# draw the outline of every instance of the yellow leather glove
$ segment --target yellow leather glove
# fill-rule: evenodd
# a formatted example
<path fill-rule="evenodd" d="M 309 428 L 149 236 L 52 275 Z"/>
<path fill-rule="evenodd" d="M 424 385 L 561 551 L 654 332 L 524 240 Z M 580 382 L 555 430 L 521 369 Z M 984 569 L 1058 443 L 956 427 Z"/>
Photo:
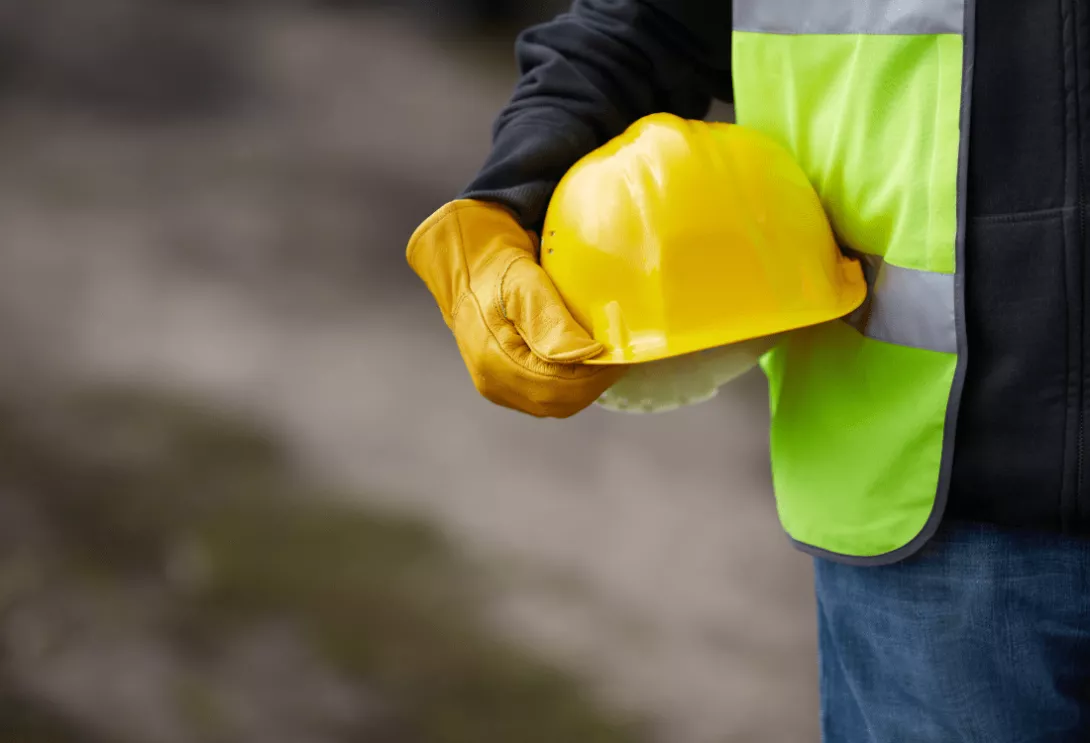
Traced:
<path fill-rule="evenodd" d="M 536 261 L 536 237 L 522 228 L 509 211 L 498 205 L 472 200 L 457 200 L 441 208 L 416 229 L 407 248 L 407 261 L 429 288 L 453 334 L 477 390 L 491 402 L 538 417 L 567 418 L 590 405 L 623 374 L 619 367 L 587 366 L 578 363 L 602 352 L 602 347 L 571 316 L 550 279 Z"/>

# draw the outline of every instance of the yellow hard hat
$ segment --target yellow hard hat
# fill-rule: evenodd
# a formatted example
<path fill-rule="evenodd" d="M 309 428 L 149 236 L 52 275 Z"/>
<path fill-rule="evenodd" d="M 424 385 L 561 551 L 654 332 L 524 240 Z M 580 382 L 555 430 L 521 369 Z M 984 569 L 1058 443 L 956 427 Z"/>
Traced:
<path fill-rule="evenodd" d="M 861 305 L 867 291 L 860 264 L 841 254 L 817 193 L 790 154 L 767 136 L 743 126 L 683 119 L 669 114 L 653 114 L 636 122 L 622 134 L 583 158 L 561 179 L 550 202 L 542 231 L 541 263 L 576 319 L 607 349 L 586 364 L 631 364 L 658 360 L 768 336 L 842 317 Z"/>

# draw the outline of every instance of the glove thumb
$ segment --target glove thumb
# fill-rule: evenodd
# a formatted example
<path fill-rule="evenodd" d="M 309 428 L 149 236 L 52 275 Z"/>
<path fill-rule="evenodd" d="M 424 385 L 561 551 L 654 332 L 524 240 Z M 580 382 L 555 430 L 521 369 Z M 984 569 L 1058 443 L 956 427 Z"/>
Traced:
<path fill-rule="evenodd" d="M 533 354 L 544 361 L 565 364 L 575 364 L 600 354 L 604 349 L 603 345 L 592 338 L 570 313 L 548 275 L 530 256 L 515 259 L 508 267 L 502 280 L 501 295 L 505 317 L 515 328 Z"/>

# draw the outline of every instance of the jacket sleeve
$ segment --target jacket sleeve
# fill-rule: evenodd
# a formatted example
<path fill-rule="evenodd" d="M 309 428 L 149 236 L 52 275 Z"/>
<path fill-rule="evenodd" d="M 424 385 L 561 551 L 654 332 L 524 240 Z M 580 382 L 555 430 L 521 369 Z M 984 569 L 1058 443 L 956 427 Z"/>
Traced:
<path fill-rule="evenodd" d="M 516 42 L 516 55 L 521 77 L 510 100 L 493 124 L 493 148 L 480 171 L 460 196 L 508 205 L 527 229 L 538 229 L 556 183 L 577 160 L 615 136 L 644 115 L 662 111 L 693 119 L 706 117 L 712 98 L 731 100 L 730 64 L 731 2 L 721 0 L 576 0 L 568 12 L 522 32 Z"/>

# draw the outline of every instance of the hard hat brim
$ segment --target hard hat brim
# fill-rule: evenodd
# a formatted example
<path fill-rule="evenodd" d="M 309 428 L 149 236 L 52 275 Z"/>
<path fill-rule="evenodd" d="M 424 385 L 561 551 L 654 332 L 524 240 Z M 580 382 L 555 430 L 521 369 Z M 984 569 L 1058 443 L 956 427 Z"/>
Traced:
<path fill-rule="evenodd" d="M 867 285 L 863 280 L 847 285 L 840 296 L 841 301 L 834 307 L 797 313 L 778 317 L 774 321 L 756 322 L 746 329 L 735 328 L 722 332 L 695 333 L 672 339 L 669 344 L 659 343 L 640 350 L 629 348 L 614 348 L 580 363 L 591 366 L 632 365 L 656 361 L 791 331 L 839 319 L 858 309 L 866 299 Z"/>

